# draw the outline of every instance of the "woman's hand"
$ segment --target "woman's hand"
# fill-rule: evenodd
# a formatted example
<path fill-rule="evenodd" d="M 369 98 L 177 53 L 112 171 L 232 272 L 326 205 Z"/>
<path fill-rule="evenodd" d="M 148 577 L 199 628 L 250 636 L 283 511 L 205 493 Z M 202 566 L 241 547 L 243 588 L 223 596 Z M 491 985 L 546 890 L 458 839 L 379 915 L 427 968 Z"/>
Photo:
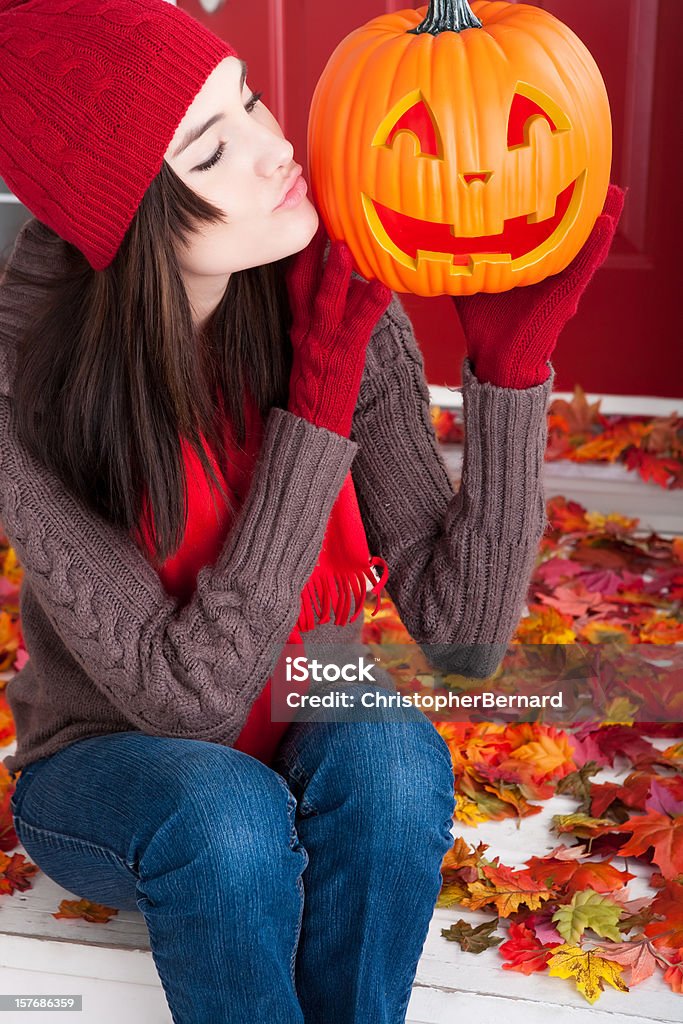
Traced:
<path fill-rule="evenodd" d="M 626 191 L 610 183 L 604 206 L 585 244 L 571 263 L 561 272 L 533 285 L 518 287 L 502 293 L 481 293 L 470 296 L 453 296 L 466 339 L 468 354 L 478 380 L 503 387 L 526 388 L 543 383 L 551 373 L 547 362 L 555 347 L 559 334 L 566 322 L 576 313 L 581 296 L 595 272 L 606 258 L 622 212 Z"/>
<path fill-rule="evenodd" d="M 351 278 L 353 263 L 350 251 L 343 242 L 332 242 L 326 263 L 322 260 L 328 239 L 321 221 L 315 236 L 306 248 L 295 256 L 287 272 L 287 283 L 293 320 L 291 331 L 293 358 L 288 409 L 315 424 L 349 437 L 365 363 L 367 345 L 375 326 L 391 300 L 392 292 L 379 281 L 368 282 Z"/>

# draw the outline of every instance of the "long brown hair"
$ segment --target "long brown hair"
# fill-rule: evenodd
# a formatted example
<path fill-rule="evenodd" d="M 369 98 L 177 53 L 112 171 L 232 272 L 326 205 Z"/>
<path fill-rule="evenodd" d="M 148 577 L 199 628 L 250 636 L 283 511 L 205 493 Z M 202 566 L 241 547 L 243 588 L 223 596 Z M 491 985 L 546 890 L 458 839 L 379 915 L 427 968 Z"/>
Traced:
<path fill-rule="evenodd" d="M 116 525 L 135 531 L 144 520 L 155 543 L 153 562 L 157 567 L 180 546 L 187 519 L 187 486 L 180 442 L 181 434 L 196 453 L 207 476 L 234 510 L 233 502 L 217 478 L 201 444 L 200 431 L 223 468 L 228 462 L 218 418 L 220 394 L 240 445 L 245 437 L 243 402 L 247 387 L 264 417 L 272 406 L 286 406 L 291 364 L 290 311 L 284 274 L 289 259 L 233 273 L 220 303 L 202 330 L 196 329 L 174 249 L 174 240 L 184 242 L 200 223 L 225 219 L 222 211 L 193 193 L 165 162 L 145 194 L 113 263 L 96 273 L 76 247 L 61 239 L 64 270 L 45 290 L 45 299 L 23 338 L 17 340 L 17 361 L 13 397 L 20 436 L 31 451 L 54 471 L 77 497 Z"/>

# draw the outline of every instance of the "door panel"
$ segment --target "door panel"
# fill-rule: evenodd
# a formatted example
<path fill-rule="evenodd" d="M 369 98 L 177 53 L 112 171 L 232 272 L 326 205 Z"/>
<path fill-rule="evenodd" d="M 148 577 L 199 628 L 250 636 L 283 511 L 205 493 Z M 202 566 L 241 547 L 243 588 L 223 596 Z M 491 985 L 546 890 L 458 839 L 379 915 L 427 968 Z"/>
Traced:
<path fill-rule="evenodd" d="M 577 381 L 589 392 L 683 396 L 682 322 L 678 292 L 683 215 L 679 184 L 683 177 L 683 147 L 680 125 L 681 66 L 679 41 L 683 36 L 683 4 L 676 0 L 537 0 L 536 5 L 556 15 L 579 35 L 595 57 L 606 83 L 612 109 L 614 140 L 612 180 L 629 189 L 623 218 L 608 260 L 592 280 L 576 315 L 563 331 L 553 357 L 557 390 L 571 390 Z M 321 0 L 228 0 L 212 14 L 203 10 L 198 0 L 181 0 L 178 4 L 232 43 L 249 64 L 249 85 L 265 92 L 264 98 L 294 145 L 296 158 L 306 167 L 307 114 L 315 84 L 336 44 L 354 28 L 385 11 L 425 5 L 398 0 L 348 0 L 335 6 Z M 458 386 L 465 343 L 453 305 L 448 297 L 426 299 L 402 294 L 423 351 L 430 384 Z M 8 253 L 15 234 L 27 213 L 0 184 L 0 259 Z"/>

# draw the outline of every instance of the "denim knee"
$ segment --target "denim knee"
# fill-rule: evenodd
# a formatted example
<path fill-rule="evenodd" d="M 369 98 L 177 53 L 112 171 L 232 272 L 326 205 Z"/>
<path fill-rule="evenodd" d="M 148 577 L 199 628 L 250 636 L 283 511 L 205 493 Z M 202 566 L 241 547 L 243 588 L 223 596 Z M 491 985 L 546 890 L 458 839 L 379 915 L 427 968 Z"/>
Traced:
<path fill-rule="evenodd" d="M 294 727 L 282 748 L 279 762 L 296 782 L 302 813 L 314 813 L 322 808 L 326 801 L 349 799 L 356 805 L 356 813 L 367 821 L 369 829 L 376 830 L 380 822 L 386 832 L 399 836 L 407 828 L 413 833 L 422 826 L 428 830 L 434 825 L 446 837 L 450 832 L 455 806 L 453 765 L 449 749 L 431 721 L 418 708 L 402 708 L 401 720 L 343 720 L 305 723 Z"/>
<path fill-rule="evenodd" d="M 203 870 L 203 888 L 225 884 L 227 869 L 231 885 L 241 887 L 271 885 L 275 899 L 281 878 L 292 871 L 291 854 L 298 853 L 297 864 L 302 856 L 307 861 L 306 853 L 299 848 L 294 823 L 296 800 L 281 777 L 257 759 L 232 751 L 234 758 L 226 757 L 227 749 L 221 747 L 215 757 L 204 747 L 170 772 L 162 771 L 159 783 L 163 795 L 164 813 L 157 816 L 155 829 L 138 852 L 136 867 L 142 880 L 192 860 Z"/>

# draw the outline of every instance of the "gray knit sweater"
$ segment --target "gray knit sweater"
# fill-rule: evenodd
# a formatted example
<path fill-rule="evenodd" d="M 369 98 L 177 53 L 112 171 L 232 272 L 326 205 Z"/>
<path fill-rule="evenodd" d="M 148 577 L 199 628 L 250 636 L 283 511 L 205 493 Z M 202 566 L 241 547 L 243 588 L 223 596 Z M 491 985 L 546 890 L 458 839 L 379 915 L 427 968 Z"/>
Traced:
<path fill-rule="evenodd" d="M 126 533 L 87 509 L 23 446 L 16 433 L 12 394 L 15 340 L 35 309 L 36 291 L 0 282 L 0 522 L 24 569 L 20 602 L 21 623 L 29 661 L 8 683 L 7 696 L 17 729 L 17 752 L 3 760 L 10 773 L 81 738 L 125 730 L 233 744 L 299 616 L 301 591 L 318 560 L 328 516 L 350 467 L 370 550 L 384 557 L 390 569 L 387 590 L 412 638 L 427 650 L 434 665 L 483 679 L 495 671 L 518 624 L 545 519 L 542 471 L 547 436 L 546 409 L 554 378 L 524 391 L 478 383 L 468 359 L 462 365 L 465 441 L 462 481 L 454 493 L 431 424 L 423 360 L 409 320 L 396 296 L 379 322 L 370 341 L 350 439 L 318 427 L 288 411 L 272 407 L 266 421 L 263 444 L 250 489 L 217 561 L 199 571 L 195 595 L 183 608 L 165 590 L 157 573 Z M 46 275 L 59 265 L 53 239 L 37 220 L 31 220 L 21 231 L 10 260 Z M 347 643 L 360 638 L 362 615 L 350 626 L 323 625 L 305 635 L 312 641 Z"/>

